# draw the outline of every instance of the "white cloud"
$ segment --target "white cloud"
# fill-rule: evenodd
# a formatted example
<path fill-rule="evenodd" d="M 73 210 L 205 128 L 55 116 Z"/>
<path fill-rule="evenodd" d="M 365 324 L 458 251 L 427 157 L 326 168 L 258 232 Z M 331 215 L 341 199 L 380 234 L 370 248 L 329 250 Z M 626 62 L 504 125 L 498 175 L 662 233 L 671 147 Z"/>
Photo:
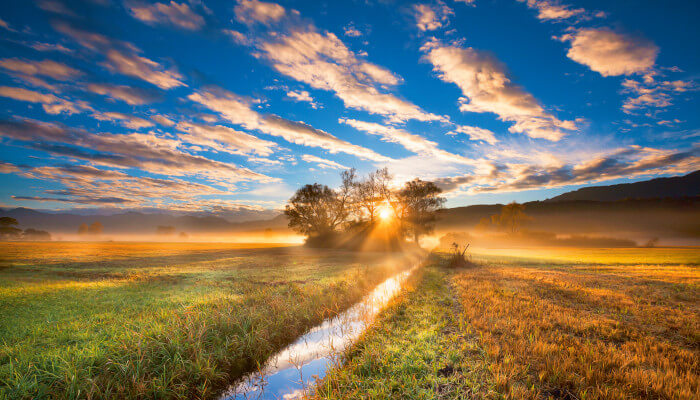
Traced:
<path fill-rule="evenodd" d="M 517 0 L 522 2 L 526 2 L 529 8 L 538 10 L 537 18 L 541 20 L 556 21 L 566 20 L 576 16 L 582 17 L 586 14 L 586 10 L 582 8 L 571 8 L 570 6 L 562 4 L 557 1 L 541 0 Z"/>
<path fill-rule="evenodd" d="M 171 70 L 163 70 L 159 64 L 149 59 L 133 54 L 128 54 L 115 49 L 107 51 L 105 66 L 114 71 L 130 76 L 137 77 L 162 89 L 169 89 L 180 86 L 187 86 L 181 80 L 184 78 L 178 72 Z"/>
<path fill-rule="evenodd" d="M 152 122 L 139 117 L 117 112 L 96 112 L 92 114 L 92 117 L 98 120 L 103 121 L 117 122 L 121 125 L 125 127 L 130 129 L 137 130 L 144 128 L 149 128 L 155 126 Z"/>
<path fill-rule="evenodd" d="M 27 146 L 59 156 L 85 160 L 98 165 L 119 168 L 137 168 L 150 173 L 172 176 L 198 176 L 225 187 L 236 181 L 257 181 L 268 182 L 277 180 L 264 175 L 229 163 L 221 162 L 188 153 L 182 150 L 183 143 L 179 140 L 150 133 L 111 134 L 105 133 L 91 133 L 83 130 L 68 128 L 54 124 L 31 121 L 0 121 L 0 135 L 12 139 L 27 142 Z M 91 149 L 89 153 L 83 149 Z"/>
<path fill-rule="evenodd" d="M 130 105 L 141 105 L 153 102 L 157 100 L 158 96 L 153 92 L 139 88 L 128 86 L 120 85 L 104 84 L 92 83 L 87 86 L 87 90 L 94 93 L 110 97 L 111 98 L 120 100 Z"/>
<path fill-rule="evenodd" d="M 246 46 L 251 44 L 252 42 L 246 35 L 238 31 L 226 29 L 222 31 L 231 38 L 237 44 Z"/>
<path fill-rule="evenodd" d="M 310 95 L 308 91 L 287 91 L 287 96 L 293 99 L 298 102 L 308 102 L 312 108 L 317 109 L 319 106 Z"/>
<path fill-rule="evenodd" d="M 392 127 L 379 124 L 351 119 L 339 119 L 339 122 L 347 124 L 357 129 L 373 135 L 380 136 L 383 141 L 396 143 L 399 144 L 409 151 L 418 154 L 427 154 L 450 162 L 468 165 L 474 165 L 474 160 L 439 149 L 437 143 L 426 139 L 424 137 L 410 133 L 402 129 Z"/>
<path fill-rule="evenodd" d="M 169 118 L 165 116 L 161 115 L 153 115 L 149 118 L 155 122 L 159 124 L 164 126 L 171 127 L 175 125 L 175 122 Z"/>
<path fill-rule="evenodd" d="M 401 82 L 398 77 L 386 69 L 359 59 L 332 33 L 323 34 L 312 31 L 302 31 L 298 30 L 263 43 L 259 47 L 261 51 L 260 55 L 270 61 L 277 71 L 299 81 L 304 82 L 317 89 L 332 91 L 342 100 L 346 107 L 366 111 L 370 113 L 382 115 L 393 121 L 401 121 L 412 119 L 424 121 L 441 120 L 441 117 L 423 111 L 416 105 L 379 90 L 378 86 L 392 86 Z"/>
<path fill-rule="evenodd" d="M 363 35 L 362 31 L 358 29 L 351 23 L 343 28 L 343 31 L 346 36 L 353 37 L 359 37 Z"/>
<path fill-rule="evenodd" d="M 146 23 L 168 23 L 187 30 L 197 30 L 201 28 L 205 22 L 203 17 L 195 12 L 185 3 L 178 4 L 174 0 L 169 3 L 158 3 L 152 4 L 136 3 L 132 3 L 128 8 L 132 16 Z"/>
<path fill-rule="evenodd" d="M 17 59 L 19 58 L 10 58 L 0 60 L 0 67 L 9 71 L 31 76 L 43 76 L 52 78 L 58 80 L 63 81 L 75 78 L 83 74 L 80 71 L 61 63 L 50 60 L 36 61 Z"/>
<path fill-rule="evenodd" d="M 444 3 L 438 0 L 434 5 L 422 4 L 415 4 L 413 7 L 417 27 L 422 31 L 432 31 L 438 29 L 447 25 L 448 23 L 449 16 L 455 13 Z"/>
<path fill-rule="evenodd" d="M 278 21 L 285 16 L 285 9 L 280 5 L 273 3 L 254 0 L 239 0 L 237 5 L 234 8 L 235 15 L 237 20 L 244 23 L 249 24 L 256 22 L 266 24 Z"/>
<path fill-rule="evenodd" d="M 469 194 L 488 192 L 511 192 L 599 182 L 622 178 L 663 174 L 679 174 L 691 172 L 700 168 L 700 150 L 696 147 L 684 150 L 673 150 L 657 149 L 633 145 L 628 147 L 608 151 L 581 161 L 547 165 L 537 164 L 491 163 L 487 165 L 487 171 L 481 173 L 441 178 L 435 182 L 446 191 L 463 190 Z"/>
<path fill-rule="evenodd" d="M 629 75 L 648 71 L 654 66 L 659 50 L 657 46 L 646 40 L 615 32 L 607 28 L 582 28 L 562 36 L 559 40 L 570 43 L 570 48 L 567 53 L 568 57 L 576 62 L 587 66 L 592 70 L 598 72 L 603 76 Z"/>
<path fill-rule="evenodd" d="M 193 101 L 201 104 L 218 113 L 232 123 L 250 130 L 257 130 L 270 135 L 282 137 L 289 142 L 300 145 L 323 148 L 333 153 L 342 152 L 366 159 L 378 161 L 386 161 L 390 159 L 362 146 L 355 145 L 340 139 L 326 132 L 312 127 L 302 122 L 291 121 L 275 115 L 262 115 L 252 109 L 248 101 L 232 93 L 220 90 L 201 91 L 191 94 L 188 98 Z"/>
<path fill-rule="evenodd" d="M 0 28 L 2 28 L 8 31 L 12 32 L 16 32 L 15 30 L 10 27 L 10 26 L 5 20 L 1 19 L 0 20 Z"/>
<path fill-rule="evenodd" d="M 177 129 L 188 134 L 180 136 L 179 139 L 196 145 L 209 147 L 219 151 L 223 151 L 235 154 L 256 154 L 264 156 L 269 156 L 278 145 L 274 142 L 263 140 L 255 136 L 220 125 L 212 126 L 188 122 L 182 122 L 177 124 Z"/>
<path fill-rule="evenodd" d="M 468 136 L 470 140 L 477 141 L 483 141 L 487 143 L 493 145 L 499 141 L 495 138 L 495 134 L 489 130 L 482 128 L 471 126 L 457 125 L 453 131 L 447 134 L 455 134 L 460 133 L 464 134 Z"/>
<path fill-rule="evenodd" d="M 425 44 L 422 49 L 425 53 L 424 58 L 432 64 L 442 80 L 456 84 L 466 97 L 461 99 L 460 110 L 479 113 L 488 112 L 498 115 L 501 120 L 516 122 L 508 130 L 512 132 L 526 133 L 530 137 L 557 141 L 565 135 L 565 130 L 573 130 L 577 128 L 573 121 L 562 121 L 543 109 L 534 96 L 512 82 L 501 64 L 491 57 L 472 48 L 464 48 L 443 45 L 435 40 Z"/>
<path fill-rule="evenodd" d="M 141 79 L 163 89 L 168 89 L 187 85 L 181 81 L 184 77 L 174 70 L 167 70 L 155 61 L 138 55 L 140 51 L 137 47 L 130 43 L 113 40 L 103 35 L 92 32 L 77 29 L 68 24 L 60 22 L 54 26 L 57 31 L 68 36 L 86 48 L 105 55 L 106 59 L 103 65 L 112 71 Z"/>
<path fill-rule="evenodd" d="M 0 86 L 0 97 L 11 98 L 15 100 L 42 104 L 44 111 L 49 114 L 58 114 L 65 113 L 70 115 L 82 112 L 84 110 L 91 110 L 90 106 L 83 102 L 74 102 L 57 97 L 52 94 L 46 94 L 21 88 L 14 87 Z"/>
<path fill-rule="evenodd" d="M 309 163 L 313 163 L 317 164 L 320 168 L 341 169 L 347 169 L 349 168 L 334 161 L 307 154 L 302 155 L 302 160 Z"/>

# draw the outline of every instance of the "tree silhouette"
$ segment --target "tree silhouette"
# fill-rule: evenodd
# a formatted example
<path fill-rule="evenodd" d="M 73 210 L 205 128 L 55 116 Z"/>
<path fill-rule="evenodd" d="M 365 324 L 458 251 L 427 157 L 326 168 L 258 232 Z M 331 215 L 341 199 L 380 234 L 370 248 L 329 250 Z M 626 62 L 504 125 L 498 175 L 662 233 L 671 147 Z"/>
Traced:
<path fill-rule="evenodd" d="M 437 210 L 441 208 L 445 201 L 440 195 L 441 191 L 434 183 L 416 179 L 407 183 L 399 191 L 391 188 L 392 177 L 387 168 L 370 173 L 366 179 L 358 179 L 354 169 L 344 171 L 341 175 L 341 186 L 335 190 L 320 184 L 308 184 L 299 189 L 289 201 L 285 209 L 285 214 L 289 220 L 289 227 L 300 233 L 308 236 L 307 244 L 331 246 L 341 243 L 349 247 L 359 244 L 374 231 L 381 229 L 383 238 L 398 244 L 409 232 L 417 245 L 421 235 L 429 233 L 433 230 Z M 375 220 L 381 208 L 392 210 L 390 223 L 375 226 Z"/>
<path fill-rule="evenodd" d="M 101 234 L 103 230 L 103 226 L 99 221 L 95 221 L 89 226 L 88 231 L 90 234 L 97 235 Z"/>
<path fill-rule="evenodd" d="M 433 231 L 436 219 L 436 211 L 442 208 L 446 200 L 439 194 L 443 191 L 433 183 L 416 178 L 413 180 L 405 183 L 404 187 L 398 192 L 397 198 L 402 209 L 401 217 L 404 223 L 404 226 L 412 232 L 414 241 L 417 244 L 421 235 L 428 234 Z"/>
<path fill-rule="evenodd" d="M 16 219 L 9 217 L 0 217 L 0 238 L 7 239 L 14 239 L 19 237 L 22 231 L 21 229 L 17 228 L 17 226 L 19 223 Z"/>
<path fill-rule="evenodd" d="M 514 234 L 518 231 L 524 222 L 531 218 L 524 212 L 525 208 L 525 204 L 520 204 L 514 201 L 502 207 L 500 214 L 492 215 L 491 220 L 492 224 L 502 229 Z"/>
<path fill-rule="evenodd" d="M 335 192 L 327 186 L 316 183 L 314 184 L 308 184 L 297 190 L 295 194 L 289 201 L 285 209 L 285 214 L 289 219 L 289 227 L 304 235 L 317 236 L 330 234 L 335 231 L 336 226 L 342 222 L 346 211 L 340 207 L 338 199 Z"/>

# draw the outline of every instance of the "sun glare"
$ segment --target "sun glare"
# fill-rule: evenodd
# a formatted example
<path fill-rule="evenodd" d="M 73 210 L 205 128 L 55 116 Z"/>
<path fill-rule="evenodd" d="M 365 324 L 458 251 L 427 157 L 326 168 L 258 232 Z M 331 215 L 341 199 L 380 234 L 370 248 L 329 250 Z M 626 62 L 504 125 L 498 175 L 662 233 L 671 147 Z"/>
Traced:
<path fill-rule="evenodd" d="M 391 212 L 388 208 L 384 208 L 380 210 L 379 214 L 379 218 L 384 221 L 385 221 L 391 218 Z"/>

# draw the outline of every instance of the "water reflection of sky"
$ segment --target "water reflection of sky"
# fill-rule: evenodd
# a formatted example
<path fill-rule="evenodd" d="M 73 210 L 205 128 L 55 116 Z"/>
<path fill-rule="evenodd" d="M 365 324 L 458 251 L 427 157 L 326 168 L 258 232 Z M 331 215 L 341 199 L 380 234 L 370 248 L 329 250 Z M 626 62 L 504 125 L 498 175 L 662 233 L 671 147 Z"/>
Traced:
<path fill-rule="evenodd" d="M 399 293 L 404 282 L 416 267 L 398 274 L 380 284 L 361 301 L 346 311 L 314 328 L 274 356 L 269 359 L 261 371 L 249 375 L 238 384 L 230 388 L 221 398 L 227 400 L 252 399 L 292 399 L 300 397 L 316 380 L 324 377 L 327 369 L 335 365 L 340 355 L 353 343 L 387 303 Z"/>

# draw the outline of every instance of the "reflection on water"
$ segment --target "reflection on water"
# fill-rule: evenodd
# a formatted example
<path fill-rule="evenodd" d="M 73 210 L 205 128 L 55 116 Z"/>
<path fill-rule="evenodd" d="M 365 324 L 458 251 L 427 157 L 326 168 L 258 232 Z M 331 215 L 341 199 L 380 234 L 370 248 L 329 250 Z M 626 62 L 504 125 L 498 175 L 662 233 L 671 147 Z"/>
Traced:
<path fill-rule="evenodd" d="M 386 304 L 400 292 L 403 284 L 417 266 L 400 273 L 380 284 L 360 302 L 341 314 L 324 322 L 299 338 L 292 344 L 269 359 L 261 370 L 247 376 L 238 384 L 230 388 L 221 398 L 225 400 L 252 399 L 293 399 L 301 397 L 313 384 L 316 380 L 324 377 L 327 369 L 335 365 L 339 357 L 359 336 Z"/>

